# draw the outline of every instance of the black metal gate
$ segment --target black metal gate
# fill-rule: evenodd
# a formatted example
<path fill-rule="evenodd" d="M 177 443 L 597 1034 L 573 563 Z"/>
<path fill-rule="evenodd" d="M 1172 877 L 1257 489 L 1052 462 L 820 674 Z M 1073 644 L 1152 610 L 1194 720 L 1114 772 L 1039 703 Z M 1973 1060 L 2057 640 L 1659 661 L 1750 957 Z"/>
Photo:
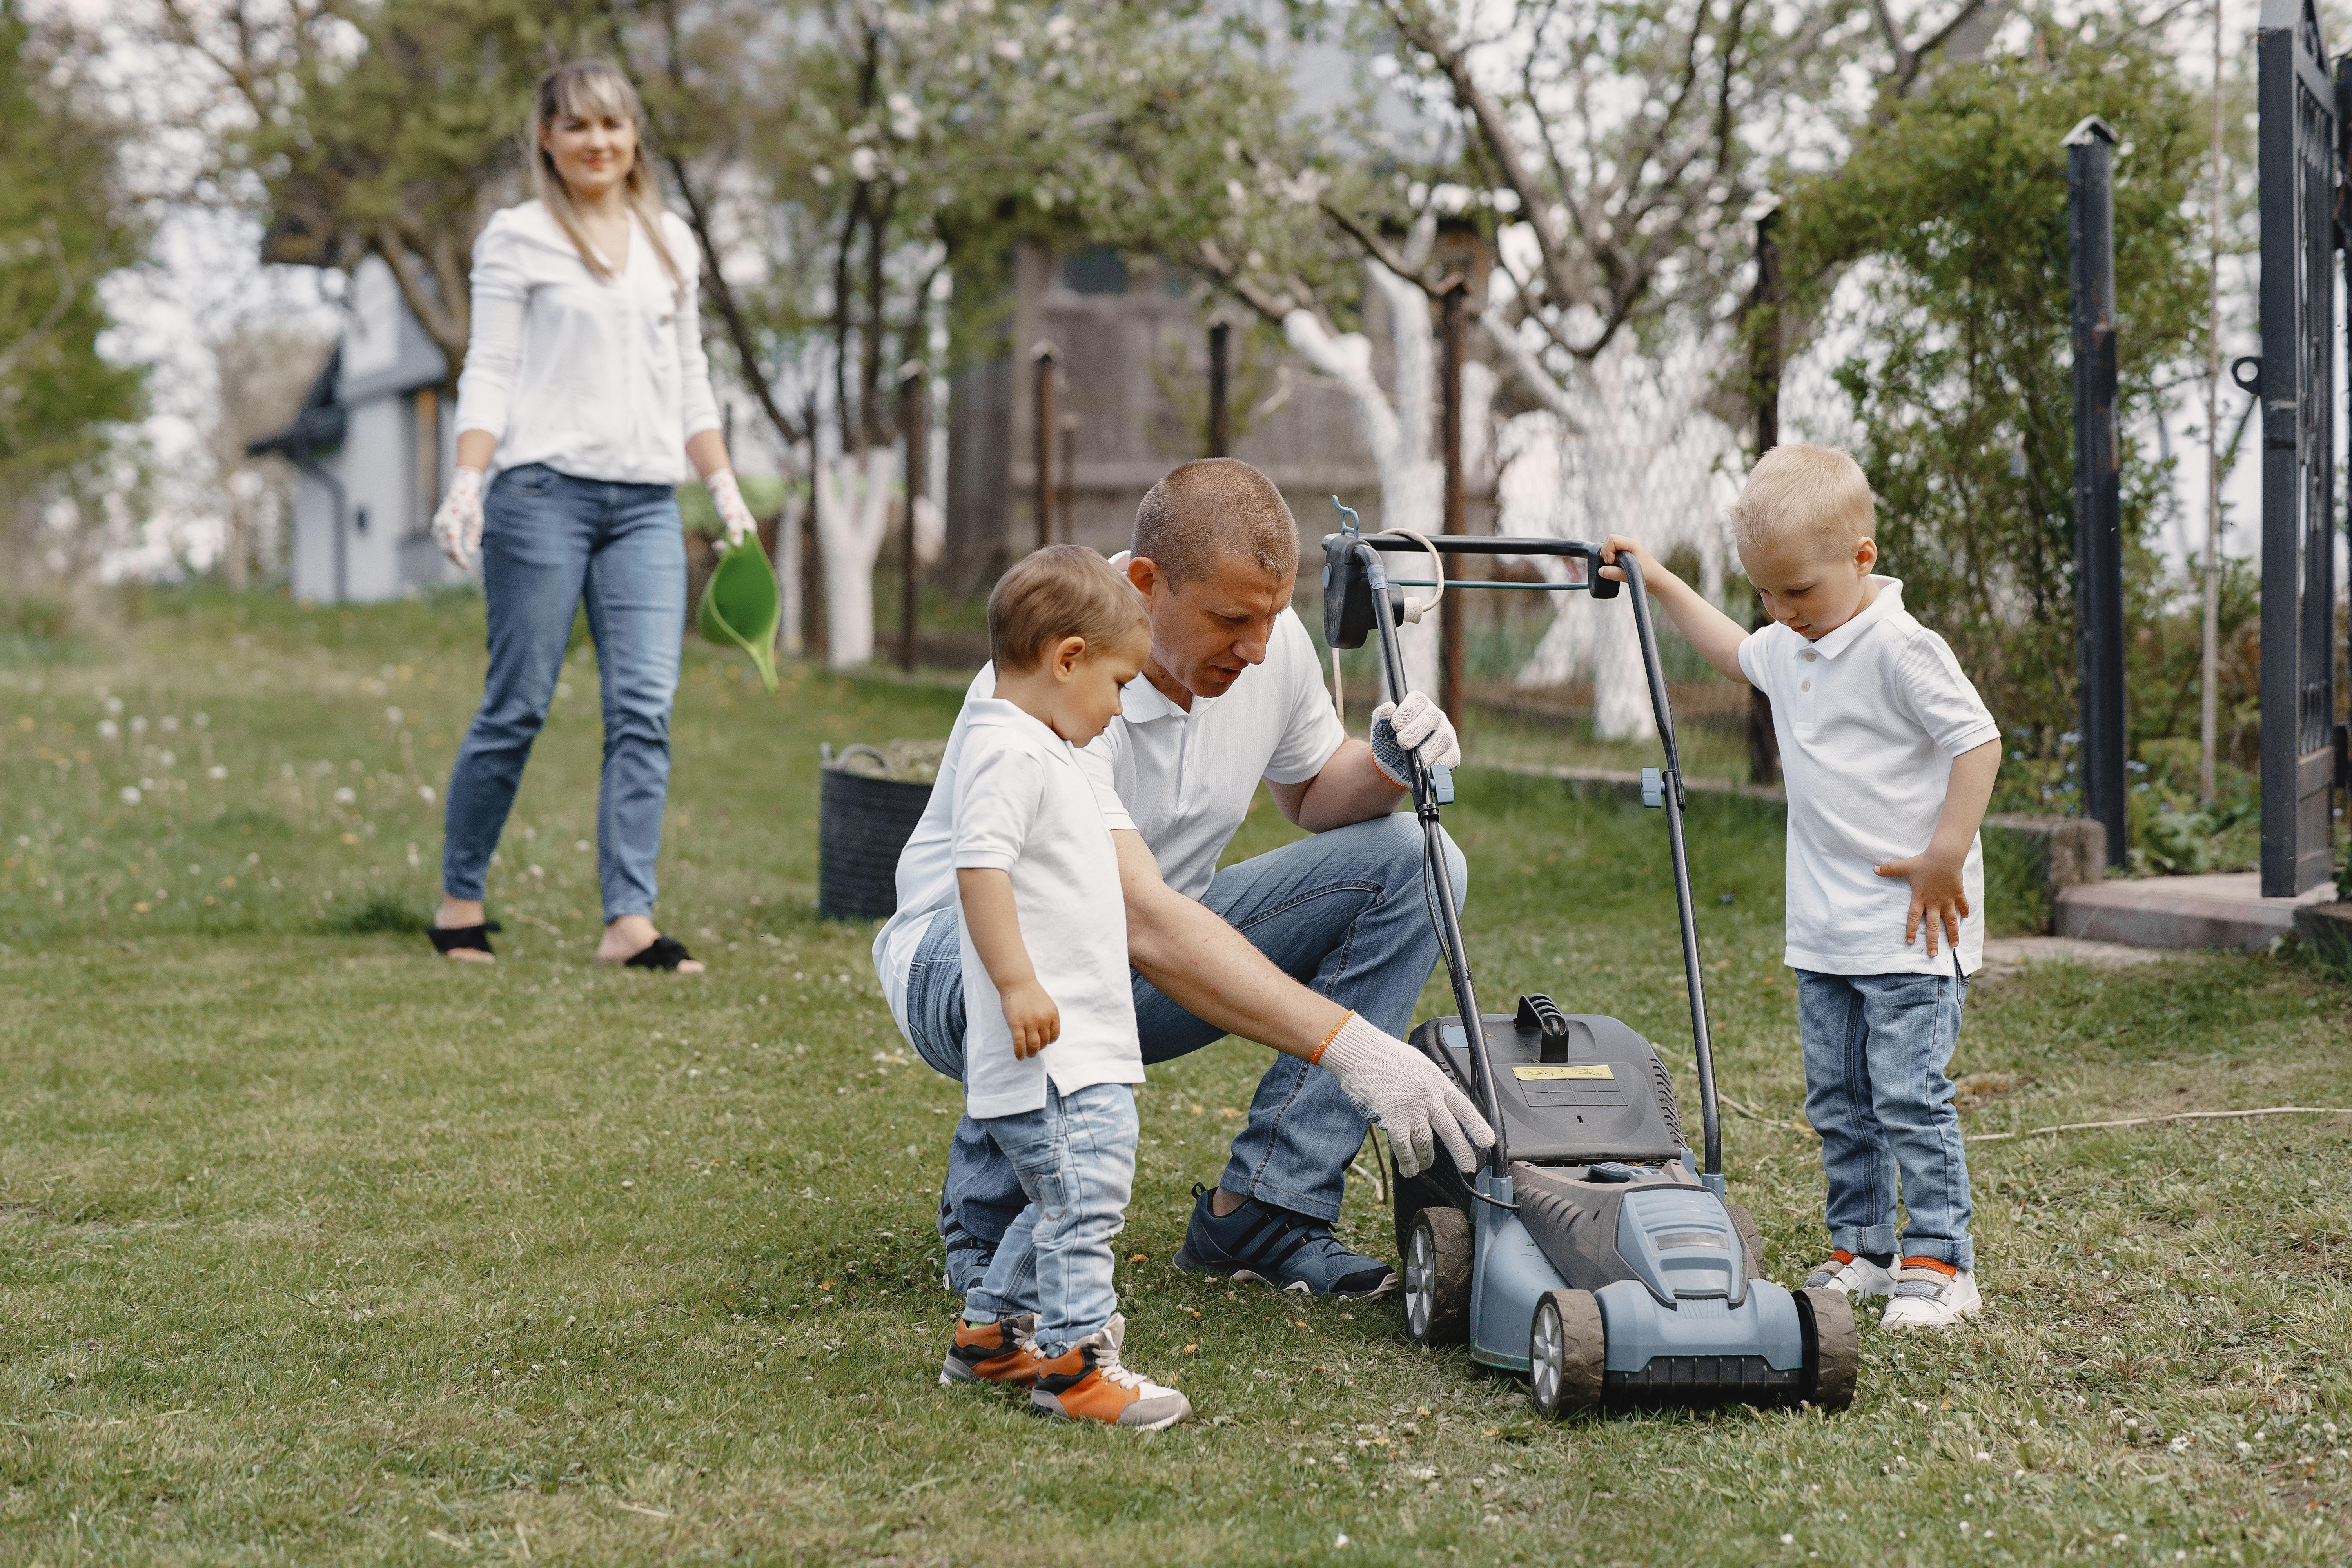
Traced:
<path fill-rule="evenodd" d="M 2342 179 L 2337 84 L 2329 79 L 2324 37 L 2314 0 L 2263 0 L 2259 27 L 2262 350 L 2258 386 L 2263 413 L 2262 653 L 2262 893 L 2268 897 L 2294 896 L 2326 879 L 2332 868 L 2332 805 L 2337 752 L 2333 692 L 2336 269 Z"/>

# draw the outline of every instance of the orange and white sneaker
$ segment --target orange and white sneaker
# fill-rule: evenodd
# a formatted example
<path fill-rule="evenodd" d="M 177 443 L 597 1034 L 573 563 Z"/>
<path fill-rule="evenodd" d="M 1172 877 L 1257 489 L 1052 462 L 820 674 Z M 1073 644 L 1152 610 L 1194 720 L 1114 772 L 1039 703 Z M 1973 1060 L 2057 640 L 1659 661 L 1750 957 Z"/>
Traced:
<path fill-rule="evenodd" d="M 1033 1337 L 1036 1321 L 1034 1314 L 1022 1314 L 979 1326 L 959 1321 L 939 1379 L 943 1387 L 961 1383 L 983 1382 L 1024 1388 L 1036 1384 L 1043 1363 Z"/>
<path fill-rule="evenodd" d="M 1182 1393 L 1152 1383 L 1145 1375 L 1123 1367 L 1119 1360 L 1124 1333 L 1124 1315 L 1115 1315 L 1106 1329 L 1069 1347 L 1061 1355 L 1043 1362 L 1030 1397 L 1033 1409 L 1061 1419 L 1087 1420 L 1139 1430 L 1160 1430 L 1187 1419 L 1192 1409 Z"/>
<path fill-rule="evenodd" d="M 1895 1273 L 1890 1302 L 1882 1318 L 1883 1328 L 1894 1329 L 1948 1326 L 1981 1310 L 1981 1296 L 1971 1273 L 1937 1259 L 1916 1256 L 1903 1259 L 1903 1266 Z"/>
<path fill-rule="evenodd" d="M 1858 1300 L 1888 1295 L 1895 1282 L 1894 1271 L 1866 1257 L 1840 1249 L 1833 1250 L 1829 1259 L 1814 1270 L 1801 1282 L 1804 1289 L 1826 1289 L 1843 1292 Z"/>

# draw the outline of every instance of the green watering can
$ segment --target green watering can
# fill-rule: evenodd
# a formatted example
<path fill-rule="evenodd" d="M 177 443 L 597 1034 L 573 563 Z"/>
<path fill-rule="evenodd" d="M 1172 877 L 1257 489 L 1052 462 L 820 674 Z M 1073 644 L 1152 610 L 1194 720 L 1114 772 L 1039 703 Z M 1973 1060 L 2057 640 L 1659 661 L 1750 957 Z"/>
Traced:
<path fill-rule="evenodd" d="M 777 689 L 773 647 L 781 615 L 779 592 L 774 574 L 755 532 L 750 534 L 739 544 L 723 551 L 702 595 L 698 613 L 698 628 L 705 638 L 718 645 L 740 647 L 750 658 L 769 693 Z"/>

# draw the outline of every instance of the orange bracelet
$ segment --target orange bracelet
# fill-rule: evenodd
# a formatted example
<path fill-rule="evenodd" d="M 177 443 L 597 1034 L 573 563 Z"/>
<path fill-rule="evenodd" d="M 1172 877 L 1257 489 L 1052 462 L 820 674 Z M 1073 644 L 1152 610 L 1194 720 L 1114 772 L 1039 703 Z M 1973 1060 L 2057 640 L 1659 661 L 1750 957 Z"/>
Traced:
<path fill-rule="evenodd" d="M 1357 1016 L 1351 1012 L 1344 1017 L 1339 1025 L 1335 1027 L 1306 1059 L 1310 1066 L 1318 1065 L 1321 1057 L 1331 1042 L 1345 1026 L 1348 1019 Z"/>

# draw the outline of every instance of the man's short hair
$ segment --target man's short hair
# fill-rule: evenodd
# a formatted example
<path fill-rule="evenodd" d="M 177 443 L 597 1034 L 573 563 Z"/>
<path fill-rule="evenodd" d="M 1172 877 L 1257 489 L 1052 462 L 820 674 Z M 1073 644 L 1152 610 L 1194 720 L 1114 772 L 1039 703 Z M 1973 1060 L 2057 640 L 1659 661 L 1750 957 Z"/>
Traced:
<path fill-rule="evenodd" d="M 1043 548 L 1016 564 L 999 580 L 989 598 L 987 612 L 992 660 L 1000 672 L 1019 673 L 1035 669 L 1059 640 L 1074 635 L 1084 639 L 1090 654 L 1150 639 L 1149 614 L 1141 595 L 1098 553 L 1079 545 L 1063 544 Z"/>
<path fill-rule="evenodd" d="M 1222 559 L 1232 557 L 1285 580 L 1296 576 L 1298 559 L 1297 524 L 1277 489 L 1261 471 L 1240 460 L 1222 458 L 1192 461 L 1175 468 L 1150 488 L 1138 508 L 1131 548 L 1134 557 L 1150 560 L 1173 586 L 1210 576 Z"/>
<path fill-rule="evenodd" d="M 1729 511 L 1739 550 L 1790 541 L 1823 557 L 1849 558 L 1860 542 L 1874 534 L 1874 501 L 1864 472 L 1847 452 L 1833 447 L 1801 443 L 1778 446 L 1760 458 Z"/>

